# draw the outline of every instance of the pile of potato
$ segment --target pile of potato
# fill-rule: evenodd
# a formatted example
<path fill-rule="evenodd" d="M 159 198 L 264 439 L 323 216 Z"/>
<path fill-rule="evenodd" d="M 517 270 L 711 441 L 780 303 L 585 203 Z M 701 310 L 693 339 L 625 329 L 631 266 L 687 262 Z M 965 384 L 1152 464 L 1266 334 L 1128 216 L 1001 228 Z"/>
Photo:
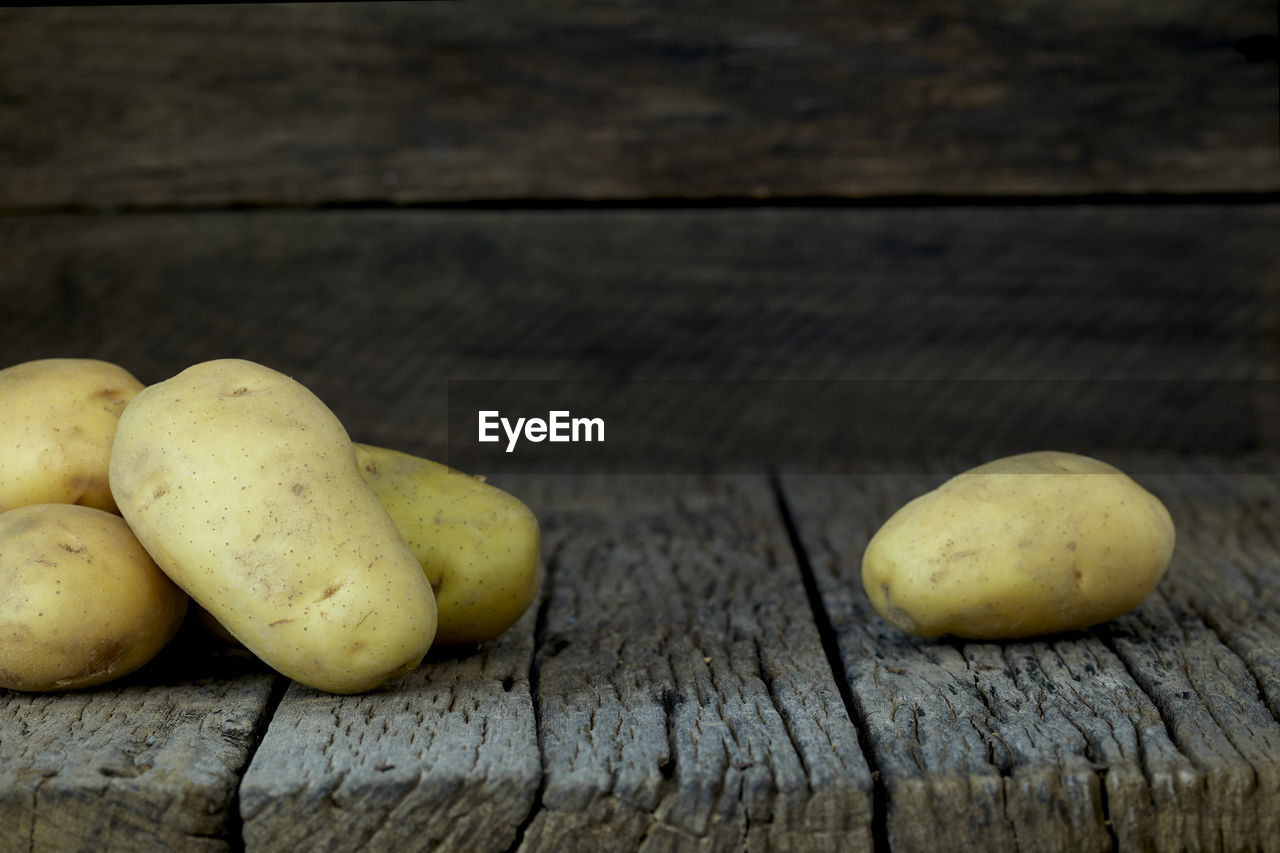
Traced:
<path fill-rule="evenodd" d="M 479 643 L 513 625 L 535 599 L 541 573 L 538 522 L 523 502 L 481 480 L 406 453 L 353 443 L 337 417 L 301 383 L 257 363 L 232 359 L 203 362 L 148 388 L 118 365 L 90 359 L 44 359 L 0 370 L 0 687 L 31 691 L 67 690 L 103 683 L 133 672 L 153 658 L 177 632 L 192 600 L 221 628 L 282 675 L 334 694 L 366 691 L 415 669 L 433 644 Z"/>
<path fill-rule="evenodd" d="M 303 385 L 260 364 L 230 359 L 201 363 L 148 388 L 117 365 L 87 359 L 49 359 L 0 369 L 0 688 L 39 691 L 80 688 L 119 678 L 145 664 L 173 637 L 193 599 L 212 624 L 291 679 L 335 694 L 366 691 L 417 668 L 432 643 L 483 643 L 514 624 L 536 597 L 541 571 L 538 522 L 521 501 L 483 481 L 421 458 L 353 442 L 335 415 Z M 1122 614 L 1151 594 L 1171 561 L 1174 525 L 1161 502 L 1120 471 L 1098 460 L 1067 453 L 1041 452 L 998 459 L 964 473 L 901 507 L 872 537 L 861 564 L 864 590 L 881 616 L 908 633 L 990 639 L 1017 638 L 1089 627 Z"/>

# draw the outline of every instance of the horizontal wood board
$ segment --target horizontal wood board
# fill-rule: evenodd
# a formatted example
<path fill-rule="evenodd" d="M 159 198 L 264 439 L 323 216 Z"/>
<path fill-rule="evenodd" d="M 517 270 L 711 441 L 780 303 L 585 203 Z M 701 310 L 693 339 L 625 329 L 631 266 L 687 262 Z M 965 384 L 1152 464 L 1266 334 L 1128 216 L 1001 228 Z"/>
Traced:
<path fill-rule="evenodd" d="M 1276 146 L 1275 5 L 1263 0 L 1182 0 L 1172 3 L 919 2 L 811 3 L 802 12 L 773 4 L 605 4 L 563 0 L 495 13 L 474 4 L 434 3 L 211 4 L 96 8 L 62 7 L 0 10 L 0 209 L 405 203 L 488 200 L 1062 195 L 1128 193 L 1255 193 L 1280 191 L 1280 153 Z"/>
<path fill-rule="evenodd" d="M 447 450 L 448 380 L 635 380 L 957 380 L 914 411 L 877 406 L 875 419 L 837 399 L 811 417 L 765 411 L 776 448 L 845 450 L 884 436 L 924 442 L 935 429 L 962 444 L 990 435 L 1028 436 L 1060 416 L 1140 447 L 1228 452 L 1274 445 L 1279 412 L 1268 389 L 1279 371 L 1280 207 L 1273 205 L 1067 206 L 993 208 L 541 211 L 339 211 L 0 218 L 0 364 L 75 354 L 114 360 L 150 384 L 200 360 L 231 356 L 255 359 L 297 377 L 329 404 L 358 439 L 441 457 Z M 1159 380 L 1188 383 L 1181 399 L 1165 400 L 1153 390 L 1105 423 L 1092 423 L 1046 379 Z M 1002 408 L 976 404 L 968 380 L 1006 380 L 1016 392 Z M 1211 390 L 1227 388 L 1244 394 L 1218 408 L 1202 405 Z M 726 406 L 736 401 L 714 398 L 699 405 Z"/>

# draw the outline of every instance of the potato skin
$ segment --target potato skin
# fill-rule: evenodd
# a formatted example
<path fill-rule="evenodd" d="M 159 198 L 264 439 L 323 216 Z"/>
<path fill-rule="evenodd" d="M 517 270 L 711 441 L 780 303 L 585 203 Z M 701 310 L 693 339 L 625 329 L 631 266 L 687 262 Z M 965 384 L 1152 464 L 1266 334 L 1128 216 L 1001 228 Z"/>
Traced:
<path fill-rule="evenodd" d="M 110 452 L 119 417 L 128 403 L 144 386 L 124 368 L 98 359 L 57 358 L 29 361 L 0 370 L 0 512 L 22 506 L 44 503 L 80 504 L 114 512 L 118 511 L 107 482 Z"/>
<path fill-rule="evenodd" d="M 152 659 L 175 634 L 186 612 L 188 597 L 160 571 L 121 517 L 99 509 L 68 504 L 36 504 L 0 513 L 0 687 L 24 691 L 62 691 L 102 684 L 133 672 Z"/>
<path fill-rule="evenodd" d="M 350 439 L 335 415 L 303 385 L 262 365 L 236 358 L 200 363 L 139 393 L 121 419 L 111 459 L 111 484 L 124 517 L 162 569 L 246 647 L 279 672 L 306 685 L 338 694 L 367 691 L 417 667 L 431 644 L 436 626 L 436 609 L 430 586 L 385 509 L 360 477 Z"/>
<path fill-rule="evenodd" d="M 1107 621 L 1135 607 L 1155 589 L 1170 562 L 1175 542 L 1174 525 L 1164 505 L 1121 471 L 1101 461 L 1070 453 L 1045 451 L 1001 458 L 963 473 L 899 509 L 871 539 L 861 564 L 864 589 L 879 613 L 902 630 L 924 636 L 950 635 L 978 639 L 1018 638 L 1086 628 Z"/>
<path fill-rule="evenodd" d="M 435 590 L 439 619 L 436 642 L 443 645 L 478 643 L 494 638 L 512 626 L 535 600 L 541 576 L 540 539 L 537 519 L 525 504 L 510 494 L 479 479 L 429 460 L 385 448 L 356 443 L 356 452 L 362 476 L 387 509 Z"/>

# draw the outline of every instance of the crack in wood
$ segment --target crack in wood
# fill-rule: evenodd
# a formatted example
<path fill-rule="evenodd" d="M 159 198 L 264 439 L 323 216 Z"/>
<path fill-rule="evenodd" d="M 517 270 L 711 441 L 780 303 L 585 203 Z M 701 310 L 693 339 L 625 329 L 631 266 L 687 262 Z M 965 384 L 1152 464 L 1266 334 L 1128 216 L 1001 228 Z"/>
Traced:
<path fill-rule="evenodd" d="M 547 613 L 551 598 L 547 591 L 557 573 L 564 540 L 559 538 L 544 554 L 542 587 L 536 607 L 536 614 L 533 633 L 533 652 L 531 656 L 527 676 L 532 706 L 535 739 L 542 771 L 528 810 L 516 826 L 514 836 L 505 853 L 515 853 L 523 848 L 526 836 L 530 828 L 544 809 L 544 797 L 547 781 L 545 749 L 542 736 L 542 697 L 540 687 L 541 660 L 547 643 Z M 562 651 L 562 647 L 551 651 L 552 656 Z"/>
<path fill-rule="evenodd" d="M 871 832 L 874 849 L 879 853 L 886 853 L 890 848 L 888 825 L 889 794 L 869 738 L 869 717 L 855 697 L 839 646 L 838 636 L 823 600 L 808 552 L 803 543 L 797 521 L 778 472 L 773 470 L 770 474 L 770 487 L 800 574 L 807 602 L 816 627 L 821 645 L 847 716 L 855 730 L 858 746 L 868 766 L 872 780 L 872 819 Z"/>
<path fill-rule="evenodd" d="M 766 661 L 763 645 L 757 637 L 753 641 L 759 673 L 774 711 L 781 722 L 790 744 L 805 774 L 807 787 L 809 787 L 810 769 L 805 757 L 805 751 L 793 727 L 791 716 L 779 699 L 776 686 Z M 756 708 L 762 723 L 766 722 L 760 709 Z"/>
<path fill-rule="evenodd" d="M 28 853 L 35 853 L 36 847 L 36 833 L 39 814 L 40 816 L 39 801 L 39 792 L 48 777 L 41 777 L 35 784 L 32 789 L 31 800 L 32 804 L 28 832 Z"/>
<path fill-rule="evenodd" d="M 1111 850 L 1116 853 L 1120 850 L 1120 843 L 1119 838 L 1112 824 L 1107 783 L 1108 769 L 1104 767 L 1099 767 L 1094 769 L 1098 780 L 1099 803 L 1103 825 L 1111 842 Z"/>

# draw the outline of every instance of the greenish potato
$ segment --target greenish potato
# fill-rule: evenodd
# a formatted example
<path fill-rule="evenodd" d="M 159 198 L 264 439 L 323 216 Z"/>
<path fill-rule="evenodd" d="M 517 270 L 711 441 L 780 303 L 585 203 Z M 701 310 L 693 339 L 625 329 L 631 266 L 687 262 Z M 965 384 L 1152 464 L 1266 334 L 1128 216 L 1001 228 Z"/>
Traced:
<path fill-rule="evenodd" d="M 143 388 L 143 384 L 123 368 L 109 362 L 77 358 L 54 358 L 25 362 L 0 370 L 0 512 L 23 506 L 46 503 L 79 504 L 113 512 L 117 509 L 109 487 L 108 467 L 111 448 L 120 415 L 130 400 Z"/>
<path fill-rule="evenodd" d="M 386 510 L 361 477 L 352 443 L 338 418 L 301 383 L 262 365 L 234 358 L 200 363 L 139 393 L 121 418 L 111 456 L 110 482 L 123 516 L 162 569 L 249 650 L 279 672 L 303 684 L 334 693 L 355 693 L 372 689 L 416 668 L 432 643 L 436 627 L 436 607 L 429 583 Z"/>
<path fill-rule="evenodd" d="M 357 443 L 356 450 L 361 474 L 389 512 L 435 591 L 439 620 L 436 641 L 439 645 L 477 643 L 496 637 L 513 625 L 535 600 L 541 576 L 540 539 L 537 519 L 525 504 L 512 495 L 477 478 L 432 461 L 393 450 Z"/>
<path fill-rule="evenodd" d="M 875 533 L 864 554 L 861 574 L 865 591 L 879 613 L 902 630 L 924 636 L 950 635 L 979 639 L 1017 638 L 1086 628 L 1109 620 L 1137 606 L 1155 589 L 1171 560 L 1175 541 L 1174 525 L 1164 504 L 1122 472 L 1104 462 L 1075 454 L 1047 451 L 1007 457 L 973 468 L 903 506 Z"/>
<path fill-rule="evenodd" d="M 169 641 L 183 621 L 189 598 L 161 572 L 121 517 L 99 509 L 69 504 L 35 504 L 0 513 L 0 687 L 23 691 L 61 691 L 98 685 L 127 675 L 150 661 Z"/>

